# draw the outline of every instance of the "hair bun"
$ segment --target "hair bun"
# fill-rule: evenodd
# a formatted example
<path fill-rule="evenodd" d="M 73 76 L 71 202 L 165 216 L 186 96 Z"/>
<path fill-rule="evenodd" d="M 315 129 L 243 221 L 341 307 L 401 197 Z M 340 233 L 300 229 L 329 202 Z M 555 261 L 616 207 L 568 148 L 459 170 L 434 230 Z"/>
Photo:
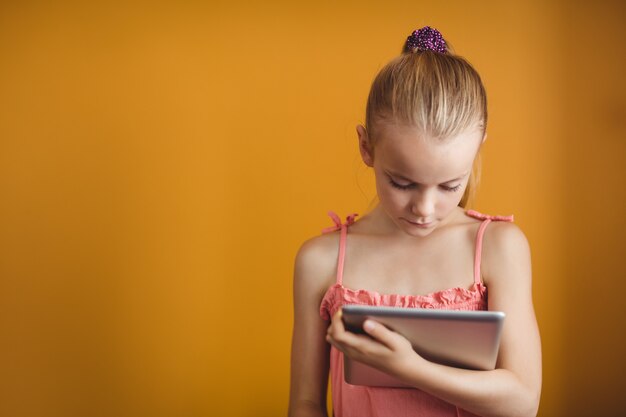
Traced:
<path fill-rule="evenodd" d="M 424 51 L 428 50 L 444 54 L 447 53 L 447 48 L 445 40 L 439 31 L 426 25 L 425 27 L 414 31 L 407 39 L 405 47 L 405 52 L 411 52 Z"/>

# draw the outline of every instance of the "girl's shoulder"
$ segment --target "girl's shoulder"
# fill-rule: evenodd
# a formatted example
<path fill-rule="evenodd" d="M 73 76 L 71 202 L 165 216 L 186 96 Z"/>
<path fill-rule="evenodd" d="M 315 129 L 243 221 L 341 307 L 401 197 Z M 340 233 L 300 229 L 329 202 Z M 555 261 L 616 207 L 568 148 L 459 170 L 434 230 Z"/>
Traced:
<path fill-rule="evenodd" d="M 499 245 L 508 242 L 514 243 L 515 242 L 519 243 L 526 239 L 524 234 L 520 228 L 514 223 L 514 216 L 510 215 L 506 216 L 498 215 L 491 215 L 485 214 L 472 210 L 463 210 L 463 216 L 467 223 L 472 224 L 481 224 L 490 219 L 489 225 L 485 230 L 484 234 L 485 236 L 489 235 L 489 238 L 485 237 L 485 240 L 495 241 Z"/>
<path fill-rule="evenodd" d="M 501 277 L 504 279 L 511 275 L 506 273 L 513 267 L 518 268 L 530 269 L 530 263 L 531 259 L 529 242 L 525 234 L 519 226 L 511 222 L 493 221 L 485 230 L 482 245 L 482 269 L 485 277 Z"/>
<path fill-rule="evenodd" d="M 483 232 L 482 245 L 483 257 L 492 257 L 497 258 L 503 255 L 519 254 L 524 252 L 528 247 L 528 242 L 523 230 L 513 222 L 514 216 L 488 215 L 472 210 L 464 210 L 465 218 L 472 223 L 484 223 L 489 219 L 489 223 Z"/>
<path fill-rule="evenodd" d="M 324 262 L 328 258 L 336 257 L 339 243 L 339 231 L 333 231 L 335 232 L 326 233 L 312 237 L 303 242 L 298 251 L 296 258 L 296 260 L 304 263 L 315 262 L 315 263 Z"/>
<path fill-rule="evenodd" d="M 301 282 L 311 289 L 316 288 L 320 291 L 324 290 L 334 283 L 336 271 L 339 242 L 339 232 L 331 232 L 312 237 L 305 241 L 300 247 L 297 253 L 295 261 L 295 270 L 294 279 Z"/>
<path fill-rule="evenodd" d="M 487 228 L 485 229 L 483 242 L 483 251 L 488 254 L 500 255 L 512 250 L 516 252 L 523 249 L 528 248 L 528 241 L 525 234 L 520 227 L 513 222 L 513 216 L 483 216 L 492 220 Z M 482 224 L 485 219 L 477 218 Z"/>

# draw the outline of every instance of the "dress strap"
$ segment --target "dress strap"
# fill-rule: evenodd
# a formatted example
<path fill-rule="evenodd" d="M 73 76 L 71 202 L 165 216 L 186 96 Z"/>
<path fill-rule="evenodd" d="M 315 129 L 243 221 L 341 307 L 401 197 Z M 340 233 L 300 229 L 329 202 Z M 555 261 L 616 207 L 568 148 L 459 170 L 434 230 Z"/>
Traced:
<path fill-rule="evenodd" d="M 474 264 L 474 279 L 475 283 L 481 283 L 481 268 L 482 246 L 483 238 L 486 227 L 493 221 L 497 221 L 514 222 L 514 216 L 492 216 L 483 214 L 473 210 L 467 210 L 466 214 L 482 221 L 479 227 L 476 238 L 476 244 Z"/>
<path fill-rule="evenodd" d="M 341 230 L 337 270 L 336 283 L 340 285 L 342 284 L 342 280 L 345 258 L 345 251 L 347 236 L 347 228 L 354 223 L 358 214 L 354 213 L 346 217 L 346 222 L 342 223 L 338 215 L 331 211 L 328 214 L 334 222 L 334 226 L 328 227 L 322 230 L 322 233 L 328 233 Z"/>

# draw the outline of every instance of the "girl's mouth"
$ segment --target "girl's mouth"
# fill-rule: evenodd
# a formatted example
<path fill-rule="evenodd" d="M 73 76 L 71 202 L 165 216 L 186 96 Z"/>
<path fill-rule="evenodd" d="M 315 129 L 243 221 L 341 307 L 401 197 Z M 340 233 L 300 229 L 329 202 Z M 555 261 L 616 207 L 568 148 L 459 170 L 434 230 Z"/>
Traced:
<path fill-rule="evenodd" d="M 427 222 L 414 222 L 403 218 L 406 222 L 414 226 L 422 228 L 428 228 L 432 226 L 434 222 L 433 221 Z"/>

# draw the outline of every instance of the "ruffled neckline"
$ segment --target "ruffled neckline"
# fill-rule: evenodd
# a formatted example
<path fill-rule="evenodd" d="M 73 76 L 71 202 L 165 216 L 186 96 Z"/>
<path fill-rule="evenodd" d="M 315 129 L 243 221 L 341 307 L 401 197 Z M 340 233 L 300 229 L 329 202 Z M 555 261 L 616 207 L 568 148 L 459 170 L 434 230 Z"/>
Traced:
<path fill-rule="evenodd" d="M 327 320 L 344 304 L 353 304 L 377 306 L 388 306 L 408 308 L 422 308 L 456 310 L 483 310 L 487 308 L 487 288 L 482 282 L 475 283 L 469 288 L 456 287 L 437 291 L 424 295 L 402 294 L 387 294 L 361 289 L 355 290 L 337 283 L 328 288 L 322 300 L 320 307 L 321 317 Z"/>

